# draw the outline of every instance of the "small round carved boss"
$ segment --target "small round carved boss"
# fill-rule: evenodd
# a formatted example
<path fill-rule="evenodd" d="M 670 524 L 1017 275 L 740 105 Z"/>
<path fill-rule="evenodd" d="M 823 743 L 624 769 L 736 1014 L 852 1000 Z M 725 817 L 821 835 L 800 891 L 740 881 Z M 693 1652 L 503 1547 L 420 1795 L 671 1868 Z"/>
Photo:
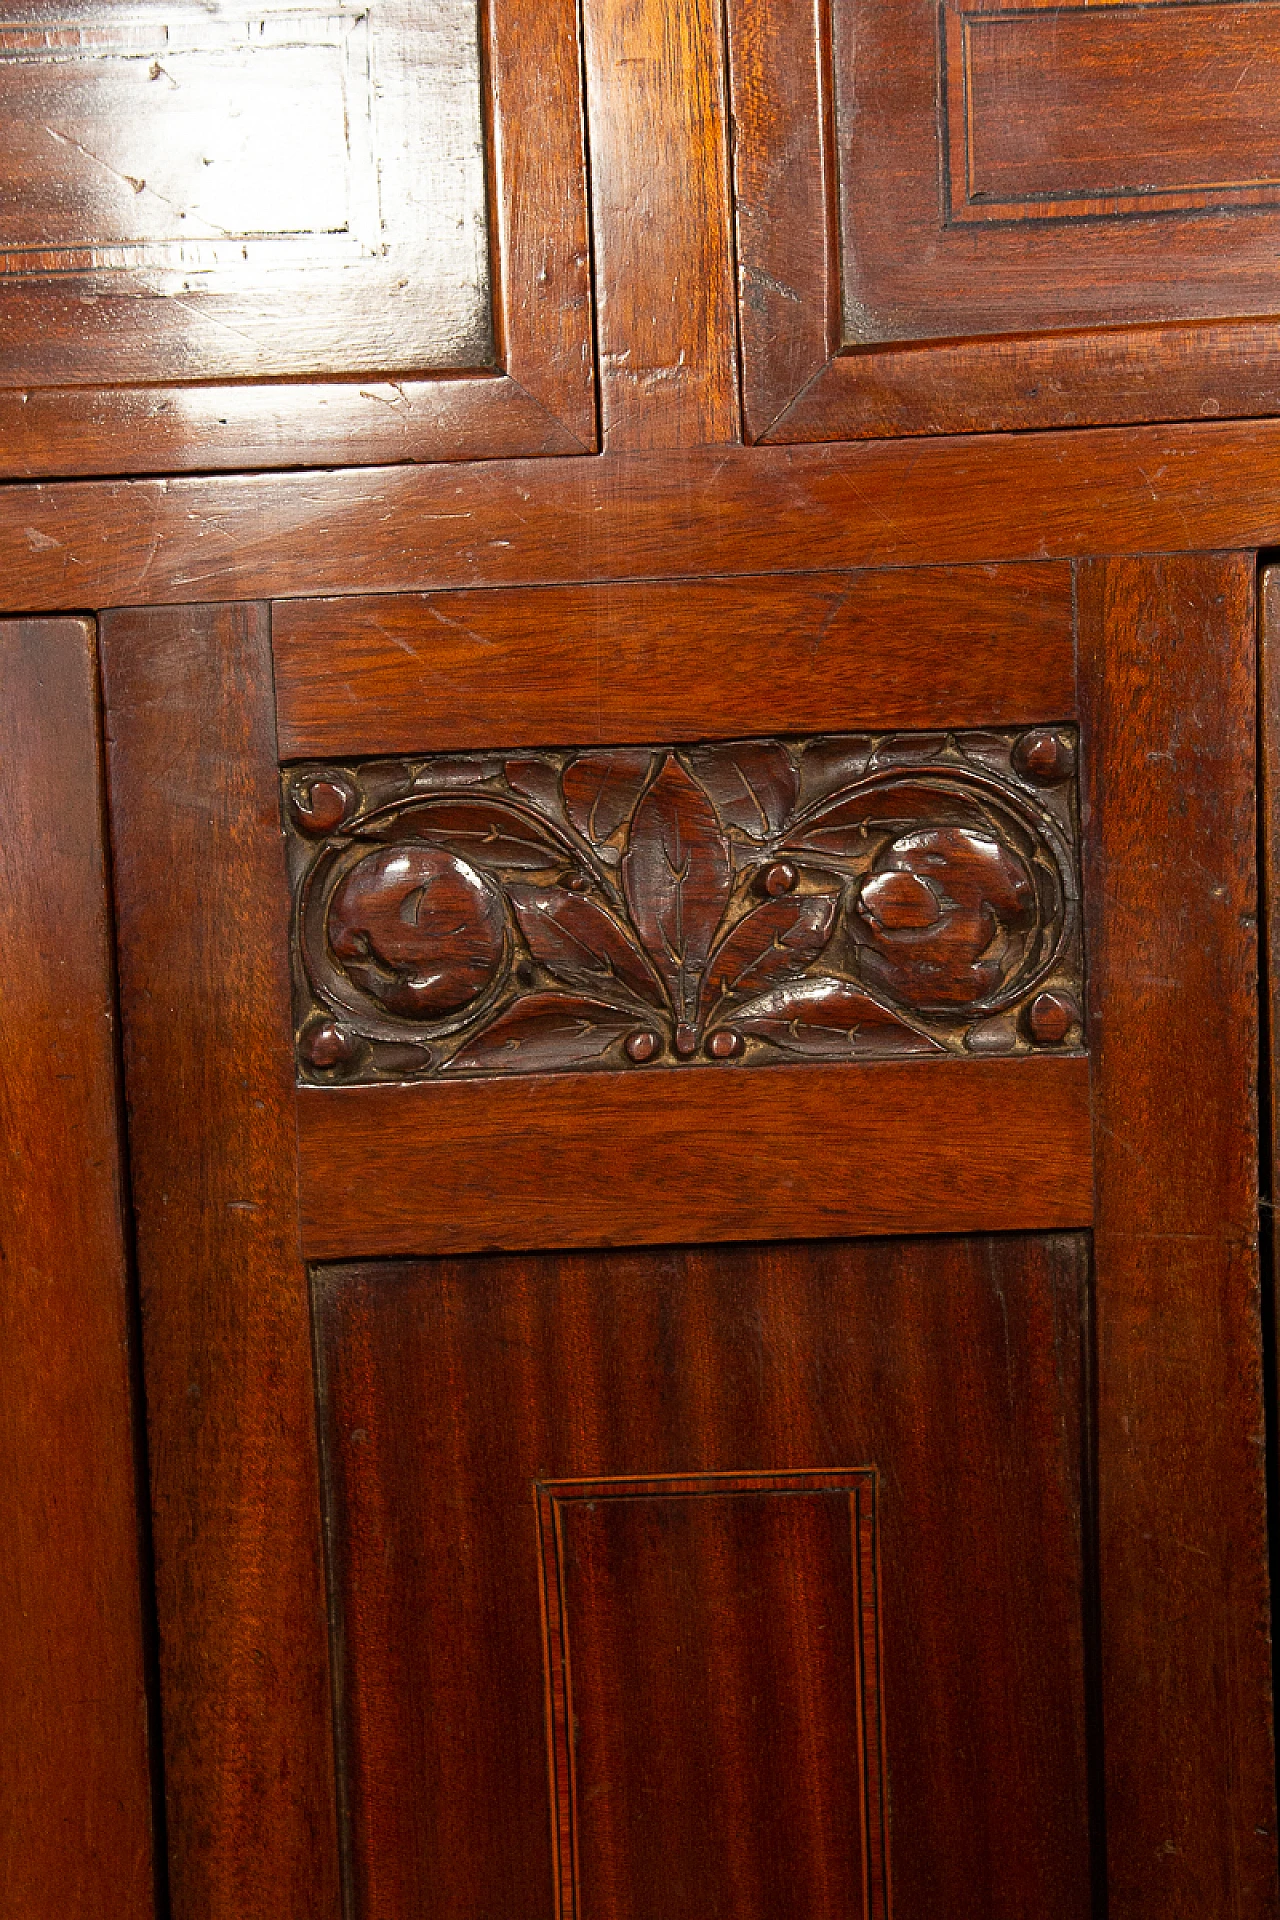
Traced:
<path fill-rule="evenodd" d="M 349 870 L 333 894 L 327 914 L 328 939 L 333 956 L 353 984 L 401 1017 L 429 1021 L 460 1012 L 491 984 L 503 961 L 506 935 L 504 908 L 496 888 L 470 864 L 438 848 L 416 844 L 394 845 L 368 855 Z"/>

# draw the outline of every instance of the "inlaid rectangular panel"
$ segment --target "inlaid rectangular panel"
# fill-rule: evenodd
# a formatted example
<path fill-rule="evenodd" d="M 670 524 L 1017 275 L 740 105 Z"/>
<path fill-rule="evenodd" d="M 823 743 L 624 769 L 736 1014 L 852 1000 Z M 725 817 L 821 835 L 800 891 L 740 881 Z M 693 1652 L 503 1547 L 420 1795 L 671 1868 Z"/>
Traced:
<path fill-rule="evenodd" d="M 846 1471 L 542 1482 L 537 1488 L 554 1822 L 557 1920 L 618 1911 L 609 1889 L 662 1884 L 665 1860 L 700 1853 L 700 1872 L 680 1875 L 679 1904 L 713 1913 L 721 1890 L 737 1881 L 735 1912 L 771 1914 L 800 1903 L 809 1920 L 888 1920 L 888 1884 L 881 1711 L 875 1471 Z M 733 1868 L 735 1794 L 722 1776 L 729 1756 L 747 1758 L 770 1781 L 780 1827 L 799 1833 L 797 1794 L 821 1793 L 813 1859 L 785 1846 L 764 1856 L 749 1886 Z M 816 1712 L 801 1717 L 775 1698 L 773 1676 L 789 1670 L 798 1688 L 811 1690 Z M 771 1562 L 787 1570 L 787 1590 L 767 1613 L 758 1607 L 759 1584 Z"/>
<path fill-rule="evenodd" d="M 299 1074 L 321 1084 L 579 1070 L 650 1071 L 697 1064 L 727 1070 L 792 1062 L 1012 1053 L 1082 1044 L 1073 728 L 1053 725 L 1025 730 L 848 735 L 293 765 L 282 778 L 295 907 L 294 948 Z"/>
<path fill-rule="evenodd" d="M 1045 219 L 1242 207 L 1274 203 L 1280 196 L 1280 7 L 1244 4 L 1108 5 L 991 7 L 980 0 L 946 0 L 944 19 L 948 137 L 948 208 L 951 220 Z"/>
<path fill-rule="evenodd" d="M 461 457 L 580 450 L 594 439 L 581 82 L 573 0 L 524 9 L 511 0 L 446 0 L 233 7 L 228 0 L 144 0 L 126 9 L 86 0 L 0 25 L 0 465 L 6 474 Z"/>
<path fill-rule="evenodd" d="M 1106 0 L 1062 6 L 1051 0 L 831 0 L 829 24 L 784 0 L 728 0 L 746 411 L 752 437 L 788 440 L 1274 412 L 1280 352 L 1273 337 L 1244 321 L 1274 314 L 1280 299 L 1276 262 L 1280 225 L 1280 7 L 1271 0 Z"/>
<path fill-rule="evenodd" d="M 1080 1235 L 511 1255 L 321 1267 L 311 1273 L 351 1920 L 656 1920 L 912 1920 L 1076 1920 L 1089 1911 L 1090 1595 L 1087 1468 L 1088 1241 Z"/>

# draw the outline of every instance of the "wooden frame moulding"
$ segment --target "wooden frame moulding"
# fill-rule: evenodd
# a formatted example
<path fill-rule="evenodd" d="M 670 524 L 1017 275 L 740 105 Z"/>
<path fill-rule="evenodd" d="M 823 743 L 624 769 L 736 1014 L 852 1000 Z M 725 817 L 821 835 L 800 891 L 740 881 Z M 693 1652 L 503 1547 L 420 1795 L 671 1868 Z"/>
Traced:
<path fill-rule="evenodd" d="M 830 0 L 729 0 L 728 47 L 735 143 L 734 170 L 745 428 L 751 442 L 795 443 L 888 436 L 970 433 L 1210 417 L 1259 417 L 1280 412 L 1280 334 L 1270 318 L 1074 328 L 1065 332 L 854 346 L 846 343 L 843 324 Z"/>
<path fill-rule="evenodd" d="M 510 0 L 484 0 L 481 16 L 497 369 L 436 375 L 388 374 L 374 365 L 361 378 L 29 386 L 0 391 L 0 478 L 492 459 L 590 452 L 597 444 L 582 85 L 576 0 L 540 0 L 536 8 Z"/>
<path fill-rule="evenodd" d="M 0 487 L 0 611 L 30 612 L 99 607 L 562 583 L 567 575 L 588 583 L 1041 560 L 1205 547 L 1250 550 L 1280 544 L 1280 422 L 1257 421 L 841 445 L 741 448 L 349 470 Z"/>

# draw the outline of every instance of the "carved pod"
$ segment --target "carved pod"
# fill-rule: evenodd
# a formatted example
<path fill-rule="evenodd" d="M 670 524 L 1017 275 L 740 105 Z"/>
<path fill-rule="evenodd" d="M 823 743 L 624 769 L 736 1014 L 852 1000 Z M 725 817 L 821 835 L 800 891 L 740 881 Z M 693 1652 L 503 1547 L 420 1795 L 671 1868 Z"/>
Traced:
<path fill-rule="evenodd" d="M 294 946 L 300 1074 L 319 1082 L 716 1063 L 726 1065 L 1072 1047 L 1082 1042 L 1074 731 L 1062 726 L 1017 733 L 904 734 L 433 757 L 287 768 L 283 796 L 295 905 Z"/>

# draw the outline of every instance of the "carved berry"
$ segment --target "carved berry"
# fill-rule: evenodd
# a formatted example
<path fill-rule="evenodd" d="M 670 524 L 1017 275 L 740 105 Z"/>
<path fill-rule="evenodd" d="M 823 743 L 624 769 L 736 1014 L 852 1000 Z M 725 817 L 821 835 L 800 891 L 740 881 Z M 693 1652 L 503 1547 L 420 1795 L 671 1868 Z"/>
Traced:
<path fill-rule="evenodd" d="M 487 878 L 465 861 L 428 845 L 396 845 L 368 855 L 347 873 L 329 905 L 328 930 L 332 952 L 353 982 L 393 1012 L 409 1018 L 432 1019 L 458 1011 L 475 999 L 493 980 L 505 952 L 506 924 L 501 898 Z"/>
<path fill-rule="evenodd" d="M 354 809 L 357 795 L 349 782 L 335 775 L 301 783 L 292 790 L 291 807 L 296 821 L 309 834 L 320 835 L 332 832 L 346 820 Z"/>
<path fill-rule="evenodd" d="M 1069 742 L 1061 734 L 1049 729 L 1033 729 L 1021 735 L 1013 748 L 1012 763 L 1016 771 L 1025 778 L 1039 785 L 1057 784 L 1069 778 L 1074 769 L 1074 752 Z"/>
<path fill-rule="evenodd" d="M 743 1041 L 741 1035 L 730 1029 L 721 1029 L 712 1035 L 707 1044 L 707 1051 L 714 1058 L 721 1060 L 733 1058 L 743 1051 Z"/>
<path fill-rule="evenodd" d="M 775 898 L 782 896 L 794 890 L 799 880 L 798 870 L 791 863 L 781 862 L 767 867 L 761 877 L 761 889 L 769 896 Z"/>
<path fill-rule="evenodd" d="M 625 1050 L 633 1062 L 642 1064 L 654 1058 L 658 1051 L 660 1043 L 657 1034 L 648 1030 L 641 1030 L 631 1034 L 625 1042 Z"/>
<path fill-rule="evenodd" d="M 310 1065 L 319 1070 L 326 1070 L 346 1064 L 356 1055 L 357 1043 L 339 1023 L 330 1019 L 320 1019 L 309 1024 L 302 1033 L 299 1045 L 302 1056 Z"/>
<path fill-rule="evenodd" d="M 1072 1028 L 1081 1022 L 1081 1011 L 1071 995 L 1058 991 L 1046 991 L 1036 996 L 1026 1014 L 1026 1028 L 1031 1039 L 1040 1045 L 1057 1046 L 1064 1042 Z"/>

